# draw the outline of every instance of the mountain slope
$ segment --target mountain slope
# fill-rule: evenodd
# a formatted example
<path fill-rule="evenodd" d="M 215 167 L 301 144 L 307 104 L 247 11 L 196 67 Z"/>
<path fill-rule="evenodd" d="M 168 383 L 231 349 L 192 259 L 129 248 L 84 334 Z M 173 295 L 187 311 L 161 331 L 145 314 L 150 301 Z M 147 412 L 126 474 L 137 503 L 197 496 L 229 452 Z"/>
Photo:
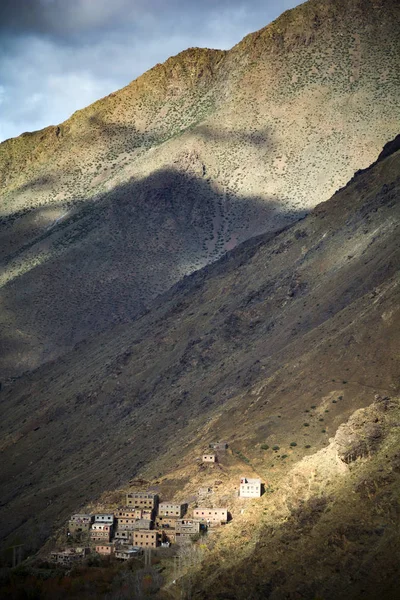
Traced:
<path fill-rule="evenodd" d="M 90 335 L 138 315 L 156 295 L 163 292 L 184 275 L 206 265 L 251 236 L 279 229 L 301 216 L 344 184 L 355 170 L 367 166 L 398 129 L 400 9 L 396 0 L 310 0 L 255 34 L 251 34 L 230 51 L 191 49 L 158 65 L 123 89 L 76 113 L 63 124 L 4 142 L 0 147 L 2 270 L 0 298 L 2 313 L 1 369 L 5 376 L 15 375 L 59 356 Z"/>
<path fill-rule="evenodd" d="M 182 471 L 185 475 L 172 477 L 171 485 L 188 496 L 193 461 L 208 441 L 227 438 L 232 449 L 251 463 L 251 467 L 273 486 L 286 472 L 286 462 L 280 461 L 272 468 L 260 444 L 288 449 L 294 439 L 298 446 L 291 459 L 297 461 L 327 445 L 329 436 L 358 408 L 369 405 L 373 394 L 392 395 L 398 393 L 399 237 L 400 150 L 397 142 L 386 148 L 376 164 L 357 175 L 329 201 L 316 207 L 305 219 L 276 235 L 268 234 L 244 243 L 218 262 L 182 280 L 155 303 L 151 311 L 129 325 L 120 325 L 79 345 L 70 354 L 3 386 L 1 433 L 1 535 L 6 544 L 24 537 L 25 545 L 35 547 L 71 513 L 106 490 L 125 484 L 138 474 L 151 480 Z M 235 481 L 230 481 L 228 498 L 235 495 Z M 308 415 L 311 405 L 316 414 Z"/>

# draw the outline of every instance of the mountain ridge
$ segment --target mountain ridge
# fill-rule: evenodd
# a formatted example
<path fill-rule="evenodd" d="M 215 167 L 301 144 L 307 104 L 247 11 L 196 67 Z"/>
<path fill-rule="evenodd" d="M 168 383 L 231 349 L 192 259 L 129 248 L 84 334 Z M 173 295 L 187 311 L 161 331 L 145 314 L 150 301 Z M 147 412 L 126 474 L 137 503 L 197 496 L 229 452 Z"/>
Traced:
<path fill-rule="evenodd" d="M 84 339 L 116 322 L 128 322 L 184 275 L 202 267 L 250 237 L 279 230 L 300 217 L 347 182 L 355 170 L 369 166 L 386 141 L 398 133 L 398 76 L 400 20 L 398 2 L 348 0 L 344 3 L 313 1 L 291 10 L 258 33 L 251 34 L 229 51 L 189 50 L 157 66 L 131 84 L 73 115 L 62 125 L 0 145 L 0 180 L 10 184 L 2 190 L 0 259 L 4 268 L 0 296 L 3 308 L 2 372 L 11 377 L 63 354 Z"/>

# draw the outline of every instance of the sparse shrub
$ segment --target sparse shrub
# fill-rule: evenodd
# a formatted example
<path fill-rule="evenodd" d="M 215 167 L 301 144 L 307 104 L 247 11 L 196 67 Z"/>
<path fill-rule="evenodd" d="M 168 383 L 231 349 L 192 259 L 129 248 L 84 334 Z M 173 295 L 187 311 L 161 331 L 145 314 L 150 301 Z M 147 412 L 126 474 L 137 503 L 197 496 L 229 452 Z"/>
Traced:
<path fill-rule="evenodd" d="M 311 445 L 307 444 L 309 445 L 305 445 L 306 450 L 307 449 L 311 448 Z"/>
<path fill-rule="evenodd" d="M 292 447 L 296 447 L 297 445 L 297 443 L 295 442 L 291 442 L 290 445 Z"/>
<path fill-rule="evenodd" d="M 266 450 L 270 449 L 269 448 L 269 445 L 266 444 L 262 444 L 261 447 L 261 449 Z"/>
<path fill-rule="evenodd" d="M 326 433 L 326 430 L 324 429 L 320 431 L 323 433 Z"/>
<path fill-rule="evenodd" d="M 274 445 L 272 448 L 275 452 L 279 450 L 279 446 L 278 445 Z"/>
<path fill-rule="evenodd" d="M 284 454 L 280 457 L 283 459 L 286 459 L 288 455 Z"/>
<path fill-rule="evenodd" d="M 309 427 L 309 423 L 304 423 L 303 426 L 305 427 Z"/>
<path fill-rule="evenodd" d="M 316 409 L 316 405 L 312 405 L 311 408 L 312 409 Z"/>

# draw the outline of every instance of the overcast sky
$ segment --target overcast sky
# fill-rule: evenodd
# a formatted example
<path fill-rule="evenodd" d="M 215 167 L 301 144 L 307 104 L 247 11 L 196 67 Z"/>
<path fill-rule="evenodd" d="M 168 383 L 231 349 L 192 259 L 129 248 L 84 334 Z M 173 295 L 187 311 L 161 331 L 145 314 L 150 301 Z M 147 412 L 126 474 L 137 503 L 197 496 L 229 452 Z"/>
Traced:
<path fill-rule="evenodd" d="M 228 49 L 238 42 L 248 33 L 265 26 L 285 10 L 299 4 L 300 0 L 0 0 L 0 141 L 17 135 L 63 121 L 76 110 L 125 85 L 149 68 L 186 48 L 195 46 Z"/>

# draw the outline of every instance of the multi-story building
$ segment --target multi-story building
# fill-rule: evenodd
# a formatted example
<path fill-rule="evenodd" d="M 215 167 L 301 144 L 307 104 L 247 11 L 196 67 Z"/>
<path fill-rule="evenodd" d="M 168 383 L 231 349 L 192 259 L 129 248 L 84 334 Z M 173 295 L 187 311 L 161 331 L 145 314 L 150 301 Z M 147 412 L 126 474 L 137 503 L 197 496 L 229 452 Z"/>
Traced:
<path fill-rule="evenodd" d="M 114 554 L 115 549 L 113 544 L 105 543 L 101 543 L 103 544 L 96 544 L 95 549 L 96 553 L 106 556 L 110 556 Z"/>
<path fill-rule="evenodd" d="M 118 521 L 118 529 L 121 531 L 125 530 L 126 531 L 132 531 L 140 529 L 151 529 L 152 527 L 153 521 L 149 519 L 122 519 Z"/>
<path fill-rule="evenodd" d="M 159 545 L 159 533 L 154 530 L 138 530 L 140 531 L 135 531 L 133 535 L 134 545 L 143 548 L 150 548 L 148 547 L 154 548 Z"/>
<path fill-rule="evenodd" d="M 150 520 L 154 520 L 154 517 L 157 511 L 155 507 L 154 509 L 143 509 L 142 512 L 142 518 L 148 519 Z"/>
<path fill-rule="evenodd" d="M 175 517 L 162 516 L 158 515 L 155 520 L 155 524 L 156 528 L 163 529 L 167 528 L 170 529 L 170 528 L 175 529 L 177 518 Z"/>
<path fill-rule="evenodd" d="M 162 502 L 159 505 L 158 515 L 161 516 L 181 518 L 185 513 L 187 506 L 186 504 L 182 504 Z"/>
<path fill-rule="evenodd" d="M 112 513 L 98 513 L 94 515 L 94 522 L 99 523 L 104 523 L 113 525 L 114 523 L 114 514 Z"/>
<path fill-rule="evenodd" d="M 118 529 L 115 533 L 114 538 L 116 544 L 132 544 L 133 542 L 133 531 L 131 530 L 122 530 Z"/>
<path fill-rule="evenodd" d="M 121 519 L 126 518 L 139 519 L 143 517 L 143 513 L 142 509 L 140 509 L 132 507 L 121 507 L 116 511 L 115 516 L 118 520 Z"/>
<path fill-rule="evenodd" d="M 112 531 L 112 525 L 105 523 L 98 523 L 94 522 L 90 531 L 90 536 L 92 541 L 110 542 Z"/>
<path fill-rule="evenodd" d="M 176 528 L 175 532 L 176 536 L 176 542 L 178 543 L 183 540 L 187 539 L 194 535 L 199 534 L 200 532 L 201 525 L 199 521 L 187 520 L 178 520 L 176 523 Z"/>
<path fill-rule="evenodd" d="M 118 529 L 121 530 L 134 530 L 138 519 L 129 517 L 125 517 L 127 518 L 118 518 Z"/>
<path fill-rule="evenodd" d="M 193 518 L 199 521 L 208 525 L 215 525 L 227 522 L 228 518 L 228 513 L 227 509 L 223 508 L 197 508 L 193 510 Z"/>
<path fill-rule="evenodd" d="M 89 532 L 90 528 L 93 521 L 93 516 L 89 514 L 76 514 L 72 515 L 68 522 L 68 530 L 70 533 L 74 533 Z"/>
<path fill-rule="evenodd" d="M 240 489 L 239 493 L 240 497 L 249 498 L 260 497 L 262 493 L 262 486 L 261 479 L 257 478 L 253 478 L 241 477 L 240 480 Z"/>
<path fill-rule="evenodd" d="M 158 507 L 158 495 L 153 493 L 145 492 L 128 492 L 126 498 L 126 502 L 127 506 L 142 509 L 148 509 L 152 510 Z"/>

